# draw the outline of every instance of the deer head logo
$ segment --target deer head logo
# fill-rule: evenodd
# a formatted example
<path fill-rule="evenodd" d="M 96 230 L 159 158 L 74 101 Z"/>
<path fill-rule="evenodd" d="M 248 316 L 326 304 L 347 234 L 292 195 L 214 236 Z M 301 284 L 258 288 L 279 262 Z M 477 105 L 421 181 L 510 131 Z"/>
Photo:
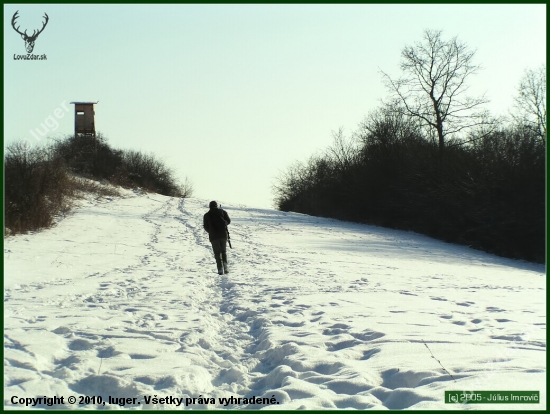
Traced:
<path fill-rule="evenodd" d="M 21 36 L 25 42 L 25 47 L 28 53 L 32 53 L 34 48 L 35 42 L 39 34 L 43 31 L 47 24 L 49 20 L 49 16 L 45 13 L 44 19 L 43 26 L 40 30 L 34 30 L 32 35 L 30 36 L 27 35 L 27 30 L 24 32 L 19 31 L 19 26 L 15 28 L 16 20 L 18 17 L 18 11 L 16 11 L 12 18 L 12 26 L 17 33 L 21 35 Z"/>

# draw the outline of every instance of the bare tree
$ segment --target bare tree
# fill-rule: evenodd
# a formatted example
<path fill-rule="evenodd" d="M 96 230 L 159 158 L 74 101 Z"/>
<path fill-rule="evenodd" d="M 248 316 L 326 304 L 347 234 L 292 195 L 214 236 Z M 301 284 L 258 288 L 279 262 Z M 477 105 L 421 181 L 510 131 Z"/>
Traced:
<path fill-rule="evenodd" d="M 546 65 L 542 65 L 541 67 L 535 70 L 528 69 L 525 72 L 518 88 L 518 94 L 515 98 L 514 113 L 513 111 L 512 116 L 517 123 L 534 131 L 544 140 L 546 140 Z"/>
<path fill-rule="evenodd" d="M 439 143 L 439 150 L 443 151 L 447 137 L 455 136 L 467 129 L 487 123 L 489 118 L 481 106 L 489 101 L 485 97 L 475 98 L 464 96 L 468 89 L 466 81 L 479 70 L 480 66 L 473 64 L 474 52 L 455 37 L 447 41 L 442 40 L 441 31 L 425 30 L 422 42 L 418 42 L 413 46 L 407 46 L 402 50 L 400 68 L 403 72 L 403 78 L 393 79 L 386 73 L 382 72 L 386 86 L 400 105 L 393 105 L 394 110 L 410 117 L 420 119 L 430 132 L 435 132 Z"/>
<path fill-rule="evenodd" d="M 327 154 L 327 158 L 331 160 L 338 171 L 343 171 L 347 169 L 356 162 L 360 153 L 360 150 L 355 141 L 351 139 L 345 139 L 343 127 L 340 127 L 338 132 L 332 130 L 333 141 L 333 145 L 328 148 Z"/>
<path fill-rule="evenodd" d="M 186 177 L 184 182 L 180 187 L 180 192 L 179 196 L 182 198 L 191 198 L 194 192 L 194 187 L 192 181 L 187 177 Z"/>

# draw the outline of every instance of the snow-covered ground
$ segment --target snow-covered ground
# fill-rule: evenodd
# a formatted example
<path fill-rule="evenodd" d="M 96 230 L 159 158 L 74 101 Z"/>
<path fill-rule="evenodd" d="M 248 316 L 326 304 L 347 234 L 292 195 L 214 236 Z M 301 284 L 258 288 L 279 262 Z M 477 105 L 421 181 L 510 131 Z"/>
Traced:
<path fill-rule="evenodd" d="M 47 406 L 47 400 L 36 400 L 34 408 L 237 409 L 366 409 L 447 409 L 466 408 L 444 403 L 444 390 L 537 390 L 541 396 L 540 404 L 470 404 L 469 409 L 546 409 L 546 315 L 544 266 L 501 258 L 415 234 L 291 213 L 224 204 L 231 218 L 230 274 L 218 276 L 202 219 L 208 200 L 182 199 L 125 192 L 123 197 L 86 202 L 50 230 L 6 238 L 4 254 L 4 408 L 25 408 L 24 398 L 63 396 L 64 405 Z M 80 396 L 95 397 L 96 404 L 79 405 Z M 121 407 L 108 397 L 128 398 Z M 266 398 L 259 403 L 249 403 L 252 396 Z M 70 396 L 78 398 L 76 404 L 67 403 Z"/>

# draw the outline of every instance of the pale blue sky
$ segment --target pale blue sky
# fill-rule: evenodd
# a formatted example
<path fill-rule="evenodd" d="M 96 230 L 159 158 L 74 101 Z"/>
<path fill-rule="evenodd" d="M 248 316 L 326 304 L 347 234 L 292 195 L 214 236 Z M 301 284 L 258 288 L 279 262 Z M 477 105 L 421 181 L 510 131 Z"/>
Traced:
<path fill-rule="evenodd" d="M 397 75 L 402 47 L 421 41 L 423 29 L 443 30 L 444 39 L 456 36 L 477 51 L 475 61 L 485 68 L 470 81 L 472 93 L 487 93 L 491 113 L 504 116 L 510 108 L 520 79 L 526 68 L 537 68 L 546 62 L 546 5 L 374 5 L 67 5 L 57 4 L 24 5 L 4 4 L 4 145 L 21 138 L 40 146 L 47 140 L 37 140 L 29 131 L 49 129 L 48 136 L 58 138 L 73 132 L 74 120 L 72 101 L 96 101 L 96 126 L 113 147 L 153 152 L 174 168 L 182 181 L 187 176 L 194 183 L 196 197 L 259 207 L 272 207 L 274 178 L 296 160 L 304 160 L 332 144 L 332 132 L 342 127 L 347 135 L 387 96 L 379 70 Z M 37 40 L 33 54 L 47 54 L 47 61 L 15 61 L 14 55 L 25 54 L 24 42 L 11 26 L 11 18 L 19 10 L 18 24 L 32 31 L 40 26 L 45 11 L 51 20 Z M 53 119 L 57 108 L 65 117 Z M 50 117 L 60 124 L 56 127 L 54 122 L 44 123 Z M 62 102 L 71 110 L 66 114 Z"/>

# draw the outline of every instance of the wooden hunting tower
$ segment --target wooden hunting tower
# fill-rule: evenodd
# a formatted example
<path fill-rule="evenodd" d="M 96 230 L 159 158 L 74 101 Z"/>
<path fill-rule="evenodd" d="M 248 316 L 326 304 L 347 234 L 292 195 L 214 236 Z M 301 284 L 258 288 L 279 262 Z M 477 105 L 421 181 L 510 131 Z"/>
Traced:
<path fill-rule="evenodd" d="M 75 131 L 74 133 L 75 137 L 80 136 L 86 136 L 91 137 L 95 139 L 96 135 L 95 127 L 94 114 L 94 104 L 98 104 L 98 100 L 97 102 L 70 102 L 75 105 Z"/>

